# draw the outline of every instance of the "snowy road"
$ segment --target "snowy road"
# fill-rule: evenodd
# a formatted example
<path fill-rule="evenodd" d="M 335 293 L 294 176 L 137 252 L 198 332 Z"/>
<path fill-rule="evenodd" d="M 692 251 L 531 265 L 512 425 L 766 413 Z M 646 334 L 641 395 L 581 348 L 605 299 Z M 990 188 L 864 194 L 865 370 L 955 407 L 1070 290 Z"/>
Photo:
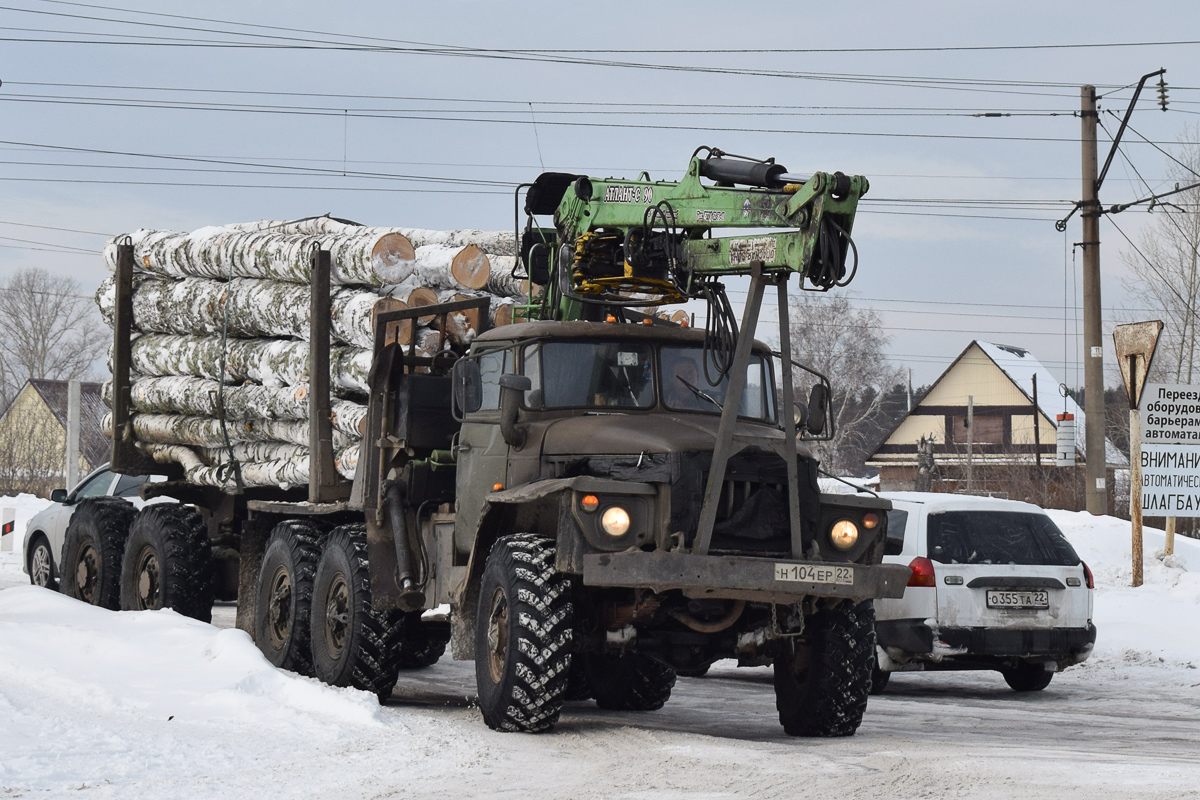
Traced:
<path fill-rule="evenodd" d="M 1041 694 L 1017 695 L 994 673 L 898 674 L 870 705 L 856 737 L 816 741 L 786 737 L 777 723 L 769 671 L 719 664 L 703 679 L 681 679 L 667 707 L 650 713 L 605 712 L 588 703 L 569 704 L 554 733 L 536 736 L 492 733 L 472 705 L 474 665 L 445 659 L 430 670 L 406 674 L 385 707 L 363 692 L 336 689 L 271 668 L 244 634 L 231 629 L 235 608 L 220 604 L 211 627 L 168 612 L 107 612 L 28 585 L 11 558 L 0 561 L 0 797 L 193 798 L 555 798 L 699 798 L 912 797 L 949 798 L 1200 797 L 1200 542 L 1181 542 L 1177 560 L 1156 558 L 1154 539 L 1147 540 L 1147 586 L 1128 588 L 1128 522 L 1062 514 L 1059 522 L 1097 574 L 1097 651 L 1089 661 L 1062 674 Z"/>

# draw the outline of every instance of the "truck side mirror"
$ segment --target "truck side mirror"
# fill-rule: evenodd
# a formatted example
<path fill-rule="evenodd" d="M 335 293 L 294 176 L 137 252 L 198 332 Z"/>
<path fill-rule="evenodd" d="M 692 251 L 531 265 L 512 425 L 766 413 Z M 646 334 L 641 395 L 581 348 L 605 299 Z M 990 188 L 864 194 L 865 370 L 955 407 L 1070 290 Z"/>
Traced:
<path fill-rule="evenodd" d="M 505 374 L 500 376 L 499 382 L 500 390 L 500 422 L 501 434 L 504 440 L 510 447 L 521 448 L 525 442 L 525 429 L 517 425 L 518 412 L 525 392 L 531 389 L 532 383 L 530 377 L 513 374 Z"/>
<path fill-rule="evenodd" d="M 52 490 L 50 496 L 50 501 L 58 503 L 63 503 L 67 500 L 68 493 L 65 488 L 59 488 Z"/>
<path fill-rule="evenodd" d="M 818 435 L 824 432 L 828 408 L 829 394 L 825 384 L 819 383 L 813 386 L 811 390 L 808 404 L 809 416 L 807 423 L 807 430 L 810 434 Z"/>
<path fill-rule="evenodd" d="M 453 387 L 453 399 L 456 410 L 463 414 L 472 413 L 479 410 L 482 405 L 482 383 L 480 367 L 478 361 L 471 359 L 462 359 L 455 363 L 452 371 Z"/>

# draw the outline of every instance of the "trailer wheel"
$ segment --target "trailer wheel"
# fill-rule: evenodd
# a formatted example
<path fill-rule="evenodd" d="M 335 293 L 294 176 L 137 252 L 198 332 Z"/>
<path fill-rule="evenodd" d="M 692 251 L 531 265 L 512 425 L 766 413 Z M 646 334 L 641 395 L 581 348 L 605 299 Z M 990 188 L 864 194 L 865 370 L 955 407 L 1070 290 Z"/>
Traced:
<path fill-rule="evenodd" d="M 492 548 L 482 575 L 476 622 L 476 673 L 480 708 L 486 724 L 494 730 L 536 732 L 548 730 L 557 722 L 564 701 L 572 659 L 573 617 L 569 579 L 555 570 L 555 548 L 552 541 L 534 534 L 515 534 L 499 538 Z"/>
<path fill-rule="evenodd" d="M 400 669 L 410 670 L 426 668 L 438 662 L 444 653 L 451 634 L 449 624 L 422 622 L 422 611 L 416 611 L 405 615 L 403 627 L 398 645 L 398 662 Z"/>
<path fill-rule="evenodd" d="M 90 604 L 113 610 L 120 608 L 120 576 L 122 560 L 135 510 L 127 501 L 105 498 L 89 498 L 80 502 L 73 513 L 65 533 L 61 563 L 60 591 L 69 596 Z"/>
<path fill-rule="evenodd" d="M 133 520 L 121 567 L 120 596 L 122 610 L 153 610 L 169 608 L 180 614 L 205 622 L 210 622 L 214 593 L 213 588 L 211 550 L 205 523 L 195 508 L 173 503 L 160 503 L 143 507 Z"/>
<path fill-rule="evenodd" d="M 37 586 L 54 590 L 58 588 L 58 576 L 55 570 L 50 544 L 45 536 L 40 534 L 35 534 L 35 538 L 29 551 L 27 562 L 27 566 L 31 584 Z"/>
<path fill-rule="evenodd" d="M 309 520 L 287 520 L 276 525 L 269 534 L 259 574 L 256 593 L 254 640 L 269 662 L 278 667 L 306 675 L 312 675 L 312 652 L 310 642 L 311 610 L 315 575 L 321 551 L 322 530 Z"/>
<path fill-rule="evenodd" d="M 785 644 L 774 658 L 774 684 L 780 721 L 788 735 L 829 737 L 853 735 L 860 723 L 867 704 L 875 655 L 874 610 L 870 600 L 855 605 L 852 601 L 844 601 L 833 607 L 825 607 L 806 619 L 807 642 Z"/>
<path fill-rule="evenodd" d="M 589 683 L 599 708 L 614 710 L 648 711 L 661 709 L 667 701 L 676 682 L 676 672 L 669 667 L 641 653 L 629 653 L 618 656 L 591 653 L 586 655 Z"/>
<path fill-rule="evenodd" d="M 376 612 L 372 606 L 365 526 L 354 524 L 335 528 L 326 538 L 316 570 L 311 608 L 311 642 L 314 674 L 321 680 L 333 686 L 357 688 L 375 693 L 382 703 L 391 693 L 397 680 L 399 667 L 397 640 L 403 629 L 403 614 L 399 612 Z"/>

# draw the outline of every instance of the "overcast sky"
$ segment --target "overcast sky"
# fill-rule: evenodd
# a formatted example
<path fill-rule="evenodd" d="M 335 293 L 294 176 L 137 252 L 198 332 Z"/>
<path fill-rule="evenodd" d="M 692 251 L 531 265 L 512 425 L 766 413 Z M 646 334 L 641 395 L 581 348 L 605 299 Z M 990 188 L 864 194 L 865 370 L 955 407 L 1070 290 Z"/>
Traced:
<path fill-rule="evenodd" d="M 1060 380 L 1082 385 L 1072 280 L 1081 259 L 1078 215 L 1061 234 L 1053 226 L 1080 196 L 1079 85 L 1093 83 L 1102 94 L 1103 125 L 1114 134 L 1139 76 L 1165 66 L 1172 105 L 1163 114 L 1149 85 L 1102 191 L 1105 206 L 1166 188 L 1166 158 L 1146 138 L 1169 150 L 1200 111 L 1200 16 L 1194 3 L 766 3 L 506 3 L 124 2 L 118 6 L 37 0 L 14 0 L 0 16 L 0 279 L 31 265 L 73 277 L 90 293 L 104 275 L 98 252 L 105 236 L 142 227 L 186 230 L 233 221 L 296 218 L 325 213 L 373 225 L 504 228 L 513 223 L 512 187 L 545 169 L 629 177 L 678 178 L 698 144 L 779 160 L 795 173 L 838 170 L 866 175 L 872 184 L 854 227 L 862 263 L 850 295 L 882 314 L 894 362 L 912 368 L 915 384 L 931 382 L 973 338 L 1028 347 Z M 1133 209 L 1101 224 L 1106 334 L 1125 300 L 1122 231 L 1134 238 L 1155 217 Z M 1046 47 L 1137 43 L 1145 46 Z"/>

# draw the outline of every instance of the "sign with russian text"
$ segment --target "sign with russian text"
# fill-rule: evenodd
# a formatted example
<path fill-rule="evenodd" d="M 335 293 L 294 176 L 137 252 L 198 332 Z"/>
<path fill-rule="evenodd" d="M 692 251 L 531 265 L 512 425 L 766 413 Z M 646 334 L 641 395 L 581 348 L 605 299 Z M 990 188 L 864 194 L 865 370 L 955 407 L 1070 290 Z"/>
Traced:
<path fill-rule="evenodd" d="M 1141 398 L 1140 408 L 1141 428 L 1139 461 L 1142 513 L 1151 516 L 1200 517 L 1200 386 L 1165 384 L 1147 384 Z"/>

